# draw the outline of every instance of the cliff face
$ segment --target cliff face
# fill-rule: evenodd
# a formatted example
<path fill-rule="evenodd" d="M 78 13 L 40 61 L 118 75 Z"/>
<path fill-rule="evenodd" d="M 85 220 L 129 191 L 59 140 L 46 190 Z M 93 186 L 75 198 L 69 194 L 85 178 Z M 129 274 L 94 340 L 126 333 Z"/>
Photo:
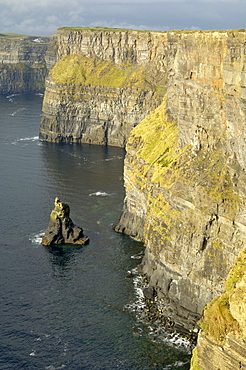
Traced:
<path fill-rule="evenodd" d="M 35 92 L 44 92 L 44 82 L 47 75 L 48 71 L 55 62 L 56 58 L 56 37 L 45 38 L 37 37 L 25 37 L 0 34 L 0 94 L 12 93 Z"/>
<path fill-rule="evenodd" d="M 191 370 L 228 369 L 246 369 L 246 356 L 245 345 L 246 335 L 245 304 L 246 282 L 246 249 L 244 248 L 239 254 L 235 262 L 230 271 L 226 281 L 223 294 L 213 299 L 213 301 L 206 306 L 203 316 L 199 323 L 201 328 L 198 339 L 197 345 L 193 352 L 191 364 Z"/>
<path fill-rule="evenodd" d="M 181 331 L 192 330 L 205 305 L 216 295 L 222 293 L 224 281 L 235 258 L 244 246 L 246 236 L 245 197 L 246 166 L 245 151 L 245 52 L 246 36 L 245 32 L 201 32 L 187 33 L 169 32 L 166 37 L 174 59 L 169 66 L 169 75 L 165 103 L 134 128 L 128 142 L 125 163 L 125 177 L 126 197 L 122 216 L 116 229 L 142 239 L 146 245 L 146 251 L 141 270 L 150 278 L 149 285 L 155 301 L 175 323 Z"/>
<path fill-rule="evenodd" d="M 141 239 L 146 245 L 146 251 L 141 266 L 142 271 L 149 279 L 148 295 L 182 333 L 196 330 L 196 322 L 201 317 L 204 306 L 220 293 L 227 309 L 236 302 L 223 292 L 225 279 L 238 254 L 243 250 L 246 238 L 245 186 L 246 182 L 245 136 L 246 80 L 245 76 L 246 32 L 178 32 L 158 33 L 97 30 L 71 30 L 61 29 L 58 35 L 58 61 L 51 71 L 47 81 L 40 132 L 40 138 L 53 141 L 70 141 L 117 145 L 124 145 L 127 140 L 124 172 L 126 195 L 122 216 L 114 229 Z M 232 325 L 227 332 L 230 338 L 229 358 L 241 346 L 240 321 L 231 311 Z M 210 335 L 205 335 L 206 346 L 211 340 Z M 221 351 L 216 341 L 214 350 Z M 205 336 L 201 331 L 200 338 Z M 209 349 L 205 356 L 209 356 Z"/>
<path fill-rule="evenodd" d="M 82 142 L 120 146 L 124 146 L 131 130 L 150 112 L 160 104 L 166 88 L 167 78 L 168 53 L 164 51 L 167 47 L 164 34 L 133 31 L 93 30 L 59 29 L 58 34 L 58 62 L 47 78 L 42 118 L 40 128 L 40 139 L 57 142 L 62 141 Z M 69 75 L 64 71 L 69 71 Z"/>

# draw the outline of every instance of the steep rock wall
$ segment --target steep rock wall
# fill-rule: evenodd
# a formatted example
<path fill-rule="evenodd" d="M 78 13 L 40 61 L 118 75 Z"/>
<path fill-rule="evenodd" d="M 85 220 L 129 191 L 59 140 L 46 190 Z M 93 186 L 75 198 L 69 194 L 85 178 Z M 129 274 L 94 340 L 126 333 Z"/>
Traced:
<path fill-rule="evenodd" d="M 124 146 L 132 128 L 138 124 L 140 120 L 144 118 L 147 113 L 156 107 L 161 99 L 155 97 L 154 93 L 150 91 L 141 91 L 130 89 L 105 87 L 103 86 L 75 86 L 58 84 L 51 78 L 46 79 L 46 87 L 43 105 L 43 116 L 41 120 L 39 139 L 56 142 L 66 142 L 89 143 L 103 145 Z"/>
<path fill-rule="evenodd" d="M 169 66 L 169 76 L 165 103 L 137 126 L 133 130 L 128 142 L 125 163 L 125 179 L 126 195 L 123 212 L 116 229 L 139 238 L 145 242 L 146 250 L 141 269 L 149 278 L 149 292 L 153 292 L 152 298 L 175 323 L 176 327 L 182 331 L 192 331 L 205 306 L 213 297 L 222 292 L 225 279 L 235 258 L 242 249 L 246 241 L 245 183 L 246 179 L 245 138 L 245 57 L 246 33 L 239 32 L 168 32 L 167 37 L 174 58 Z"/>
<path fill-rule="evenodd" d="M 199 323 L 201 329 L 199 333 L 197 345 L 193 352 L 191 364 L 191 370 L 209 370 L 213 368 L 214 370 L 225 369 L 246 369 L 246 353 L 245 349 L 246 331 L 246 308 L 245 304 L 246 282 L 246 249 L 244 248 L 239 254 L 231 268 L 225 284 L 224 291 L 222 295 L 214 298 L 205 308 L 202 318 Z"/>
<path fill-rule="evenodd" d="M 11 93 L 40 92 L 44 92 L 44 82 L 47 75 L 48 71 L 55 62 L 56 58 L 56 36 L 42 38 L 40 37 L 22 37 L 0 34 L 0 93 L 3 94 Z"/>
<path fill-rule="evenodd" d="M 67 69 L 75 71 L 73 77 L 68 78 L 65 73 L 63 82 L 56 73 L 57 65 L 47 78 L 43 110 L 43 115 L 40 126 L 40 139 L 57 142 L 61 141 L 84 142 L 98 144 L 104 144 L 120 146 L 124 146 L 131 130 L 149 113 L 160 104 L 165 91 L 167 81 L 169 60 L 171 56 L 167 51 L 168 47 L 165 34 L 152 32 L 85 29 L 58 29 L 58 59 Z M 93 68 L 83 78 L 83 71 L 88 60 L 97 63 L 97 67 Z M 105 66 L 97 80 L 93 76 L 101 60 Z M 122 75 L 122 79 L 112 78 L 111 70 L 118 69 L 118 75 Z M 74 57 L 74 65 L 68 57 Z M 80 81 L 76 76 L 82 72 Z M 78 62 L 80 66 L 80 72 L 77 67 Z M 100 80 L 104 77 L 104 83 Z"/>

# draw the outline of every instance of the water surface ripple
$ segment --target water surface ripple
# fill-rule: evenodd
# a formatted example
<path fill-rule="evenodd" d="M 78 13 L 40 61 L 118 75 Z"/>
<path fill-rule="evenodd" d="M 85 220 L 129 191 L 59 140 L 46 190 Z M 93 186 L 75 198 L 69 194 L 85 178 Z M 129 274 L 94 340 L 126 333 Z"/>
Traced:
<path fill-rule="evenodd" d="M 118 148 L 85 145 L 53 144 L 39 141 L 38 136 L 42 97 L 38 95 L 13 95 L 0 97 L 1 210 L 0 214 L 1 240 L 0 318 L 1 322 L 0 351 L 0 369 L 66 369 L 70 370 L 85 369 L 188 369 L 189 354 L 170 345 L 150 338 L 148 328 L 139 321 L 135 315 L 123 308 L 137 298 L 132 279 L 126 279 L 129 270 L 135 268 L 140 261 L 132 256 L 142 252 L 143 246 L 129 237 L 115 233 L 112 229 L 112 224 L 117 221 L 121 211 L 124 196 L 123 179 L 122 180 L 124 149 Z M 56 195 L 69 204 L 73 221 L 84 228 L 84 233 L 90 237 L 90 244 L 82 247 L 47 248 L 40 244 L 40 238 L 48 224 L 50 212 Z"/>

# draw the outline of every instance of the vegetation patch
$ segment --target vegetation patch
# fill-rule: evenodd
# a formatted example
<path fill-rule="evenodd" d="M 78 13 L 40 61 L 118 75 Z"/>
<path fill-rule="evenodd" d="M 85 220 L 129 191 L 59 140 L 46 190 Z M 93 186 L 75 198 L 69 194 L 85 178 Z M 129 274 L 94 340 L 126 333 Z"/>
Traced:
<path fill-rule="evenodd" d="M 235 287 L 236 289 L 236 284 L 241 281 L 242 278 L 246 272 L 246 248 L 244 248 L 239 254 L 236 259 L 232 267 L 231 268 L 226 281 L 225 285 L 225 289 L 227 292 L 231 292 Z"/>
<path fill-rule="evenodd" d="M 229 297 L 229 293 L 225 292 L 220 296 L 214 298 L 212 302 L 208 304 L 205 308 L 203 317 L 199 323 L 201 329 L 207 337 L 212 339 L 216 344 L 221 345 L 224 343 L 227 334 L 231 332 L 240 332 L 239 324 L 232 316 L 230 310 Z"/>
<path fill-rule="evenodd" d="M 177 146 L 178 130 L 177 125 L 173 122 L 168 121 L 166 114 L 166 99 L 164 99 L 161 105 L 151 113 L 138 125 L 134 128 L 128 141 L 128 145 L 134 145 L 134 141 L 138 141 L 139 143 L 137 150 L 137 156 L 143 159 L 147 166 L 145 166 L 143 176 L 146 176 L 148 172 L 151 173 L 151 182 L 162 183 L 162 175 L 170 168 L 172 164 L 177 158 L 179 154 L 177 150 Z"/>
<path fill-rule="evenodd" d="M 242 278 L 246 272 L 246 247 L 239 253 L 228 275 L 225 285 L 225 292 L 221 296 L 214 298 L 212 302 L 207 305 L 204 310 L 204 314 L 202 318 L 199 323 L 201 329 L 204 333 L 218 344 L 222 344 L 225 340 L 227 334 L 231 332 L 240 332 L 239 324 L 232 316 L 230 310 L 230 297 L 236 287 L 236 284 L 241 281 Z"/>
<path fill-rule="evenodd" d="M 154 86 L 148 77 L 147 66 L 131 65 L 127 64 L 119 66 L 110 61 L 100 60 L 93 60 L 81 55 L 69 55 L 64 57 L 59 61 L 58 61 L 52 69 L 51 74 L 56 83 L 63 84 L 83 85 L 102 86 L 116 88 L 130 88 L 135 89 L 160 91 L 163 86 Z"/>
<path fill-rule="evenodd" d="M 87 27 L 60 27 L 62 28 L 58 28 L 58 31 L 66 30 L 71 31 L 79 31 L 88 30 L 94 32 L 131 32 L 133 31 L 141 33 L 147 33 L 151 31 L 147 30 L 137 30 L 131 29 L 117 28 L 99 27 L 91 27 L 93 28 Z"/>
<path fill-rule="evenodd" d="M 0 37 L 4 38 L 13 39 L 19 40 L 28 37 L 28 36 L 23 34 L 7 33 L 0 33 Z"/>
<path fill-rule="evenodd" d="M 192 356 L 190 366 L 190 370 L 201 370 L 200 366 L 199 368 L 198 358 L 197 347 L 195 347 L 192 352 Z"/>

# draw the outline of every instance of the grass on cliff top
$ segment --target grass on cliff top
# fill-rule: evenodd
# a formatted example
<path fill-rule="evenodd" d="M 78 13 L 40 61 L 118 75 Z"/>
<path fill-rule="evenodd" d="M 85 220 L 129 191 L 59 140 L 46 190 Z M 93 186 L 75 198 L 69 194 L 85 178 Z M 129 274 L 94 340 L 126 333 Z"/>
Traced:
<path fill-rule="evenodd" d="M 171 165 L 177 157 L 177 146 L 178 130 L 177 125 L 173 122 L 168 121 L 166 114 L 166 99 L 164 99 L 161 105 L 147 116 L 143 121 L 134 128 L 128 141 L 128 145 L 134 145 L 134 141 L 141 141 L 141 143 L 138 147 L 137 155 L 145 161 L 150 166 L 145 169 L 147 173 L 151 168 L 152 174 L 152 182 L 161 182 L 161 176 Z"/>
<path fill-rule="evenodd" d="M 160 93 L 161 86 L 151 86 L 151 83 L 147 81 L 147 72 L 145 66 L 131 65 L 125 65 L 120 67 L 109 61 L 99 60 L 93 60 L 81 55 L 69 55 L 64 57 L 59 61 L 55 65 L 51 70 L 51 74 L 56 83 L 67 84 L 101 86 L 116 88 L 131 88 L 147 90 L 147 89 L 158 90 Z"/>
<path fill-rule="evenodd" d="M 134 31 L 143 33 L 147 33 L 151 31 L 147 30 L 142 30 L 130 29 L 118 28 L 100 27 L 62 27 L 58 28 L 58 31 L 66 30 L 71 31 L 79 31 L 88 30 L 94 32 L 129 32 Z"/>
<path fill-rule="evenodd" d="M 176 29 L 168 31 L 164 31 L 160 30 L 159 31 L 149 30 L 129 29 L 119 28 L 97 27 L 60 27 L 57 32 L 65 30 L 72 31 L 81 31 L 86 30 L 94 32 L 132 32 L 147 33 L 151 32 L 152 33 L 174 33 L 178 34 L 185 33 L 183 34 L 204 33 L 209 33 L 213 32 L 218 33 L 231 33 L 242 32 L 246 32 L 246 29 L 233 29 L 225 30 L 227 29 L 217 30 L 202 30 L 198 29 L 190 30 L 182 30 Z"/>
<path fill-rule="evenodd" d="M 4 38 L 13 39 L 19 40 L 25 38 L 29 36 L 27 35 L 22 34 L 8 33 L 0 33 L 0 37 Z"/>

